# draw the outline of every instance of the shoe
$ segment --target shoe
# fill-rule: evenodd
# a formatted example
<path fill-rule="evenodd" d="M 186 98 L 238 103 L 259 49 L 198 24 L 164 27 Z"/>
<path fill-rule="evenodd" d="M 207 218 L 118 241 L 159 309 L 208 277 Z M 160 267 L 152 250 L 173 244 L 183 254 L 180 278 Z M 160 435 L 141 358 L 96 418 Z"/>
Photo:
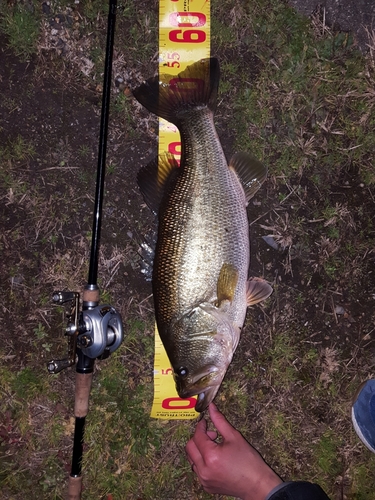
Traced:
<path fill-rule="evenodd" d="M 371 379 L 363 383 L 359 388 L 354 398 L 354 401 L 352 407 L 352 420 L 354 428 L 358 436 L 367 448 L 375 454 L 375 380 Z"/>

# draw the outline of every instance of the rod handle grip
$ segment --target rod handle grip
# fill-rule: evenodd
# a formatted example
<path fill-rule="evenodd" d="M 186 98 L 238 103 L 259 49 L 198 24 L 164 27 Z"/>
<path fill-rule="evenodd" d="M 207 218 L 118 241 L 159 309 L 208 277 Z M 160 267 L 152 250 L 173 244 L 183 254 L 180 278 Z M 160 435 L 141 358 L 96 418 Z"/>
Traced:
<path fill-rule="evenodd" d="M 80 500 L 81 498 L 82 484 L 82 476 L 75 477 L 71 476 L 69 476 L 68 483 L 68 495 L 67 500 Z"/>
<path fill-rule="evenodd" d="M 75 398 L 75 402 L 74 413 L 75 417 L 86 417 L 88 412 L 90 392 L 93 378 L 93 372 L 89 373 L 76 373 Z"/>
<path fill-rule="evenodd" d="M 94 286 L 88 286 L 84 289 L 82 297 L 84 303 L 88 303 L 89 304 L 94 303 L 98 304 L 100 299 L 100 291 L 98 287 L 93 285 Z"/>

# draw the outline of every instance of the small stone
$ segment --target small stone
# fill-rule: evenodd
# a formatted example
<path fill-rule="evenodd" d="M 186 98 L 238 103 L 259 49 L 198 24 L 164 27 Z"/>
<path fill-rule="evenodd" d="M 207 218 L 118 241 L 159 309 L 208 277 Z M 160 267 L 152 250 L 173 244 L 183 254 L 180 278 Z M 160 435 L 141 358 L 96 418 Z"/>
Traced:
<path fill-rule="evenodd" d="M 48 15 L 49 13 L 50 15 L 51 10 L 50 6 L 47 2 L 43 2 L 42 5 L 42 11 L 43 13 Z"/>

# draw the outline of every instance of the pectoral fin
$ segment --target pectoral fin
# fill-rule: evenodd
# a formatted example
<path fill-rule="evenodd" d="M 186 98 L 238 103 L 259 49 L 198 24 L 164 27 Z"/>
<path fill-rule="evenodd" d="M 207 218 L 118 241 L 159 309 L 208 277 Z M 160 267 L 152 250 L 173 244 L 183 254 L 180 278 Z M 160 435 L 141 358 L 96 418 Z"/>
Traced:
<path fill-rule="evenodd" d="M 254 305 L 268 298 L 273 292 L 273 288 L 264 280 L 260 278 L 253 278 L 247 281 L 247 305 L 250 306 Z"/>
<path fill-rule="evenodd" d="M 250 154 L 246 153 L 236 153 L 231 159 L 228 167 L 235 171 L 245 193 L 247 203 L 255 194 L 259 189 L 265 180 L 267 175 L 267 168 L 258 160 Z"/>
<path fill-rule="evenodd" d="M 238 270 L 231 264 L 224 263 L 221 268 L 218 280 L 217 286 L 217 290 L 218 306 L 224 301 L 232 302 L 235 292 L 238 281 Z"/>
<path fill-rule="evenodd" d="M 229 303 L 227 300 L 226 302 L 222 302 L 221 307 L 216 307 L 215 305 L 208 303 L 203 303 L 199 304 L 199 308 L 216 319 L 219 323 L 225 323 L 231 326 L 231 324 L 228 318 L 227 309 L 227 305 L 228 307 Z M 212 334 L 217 337 L 217 332 L 213 330 Z"/>

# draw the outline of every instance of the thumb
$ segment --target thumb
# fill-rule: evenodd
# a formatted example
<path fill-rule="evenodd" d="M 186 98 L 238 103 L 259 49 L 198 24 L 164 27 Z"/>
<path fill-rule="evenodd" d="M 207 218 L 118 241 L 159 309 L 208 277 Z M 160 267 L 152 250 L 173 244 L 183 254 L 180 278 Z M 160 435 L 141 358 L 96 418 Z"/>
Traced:
<path fill-rule="evenodd" d="M 209 412 L 212 422 L 218 431 L 219 431 L 223 438 L 229 438 L 233 436 L 234 432 L 236 432 L 235 428 L 229 423 L 223 414 L 219 411 L 214 403 L 209 404 Z"/>

